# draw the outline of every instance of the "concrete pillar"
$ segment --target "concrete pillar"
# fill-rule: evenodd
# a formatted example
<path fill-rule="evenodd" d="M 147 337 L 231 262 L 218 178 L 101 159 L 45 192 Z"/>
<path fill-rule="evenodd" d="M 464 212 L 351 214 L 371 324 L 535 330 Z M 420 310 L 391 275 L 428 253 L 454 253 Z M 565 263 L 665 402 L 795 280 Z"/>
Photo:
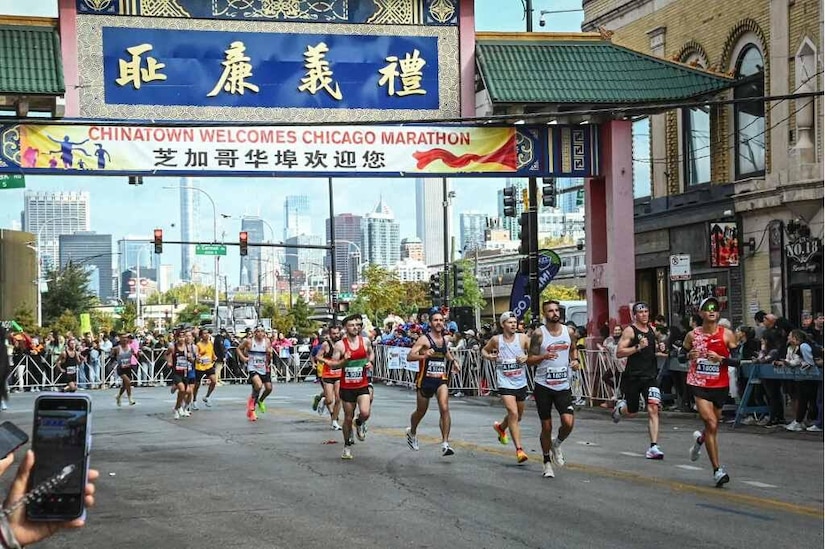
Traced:
<path fill-rule="evenodd" d="M 789 38 L 789 9 L 787 0 L 771 0 L 769 13 L 770 37 L 769 50 L 766 54 L 767 67 L 769 83 L 768 95 L 783 95 L 789 93 L 789 57 L 790 53 Z M 789 118 L 791 101 L 780 101 L 765 105 L 766 113 L 770 108 L 770 113 L 767 117 L 765 123 L 770 129 L 770 142 L 768 146 L 770 158 L 766 159 L 767 169 L 778 177 L 778 181 L 783 181 L 781 172 L 787 172 L 788 168 L 789 136 L 790 122 Z"/>
<path fill-rule="evenodd" d="M 73 0 L 59 0 L 58 9 L 60 41 L 65 87 L 65 117 L 78 117 L 80 113 L 79 94 L 80 84 L 78 60 L 77 33 L 77 3 Z"/>
<path fill-rule="evenodd" d="M 590 336 L 597 336 L 600 328 L 606 321 L 612 326 L 617 323 L 626 324 L 630 322 L 630 305 L 635 298 L 635 273 L 634 206 L 632 184 L 632 126 L 630 121 L 614 120 L 602 124 L 600 130 L 600 176 L 585 180 L 585 216 L 587 275 L 587 297 L 589 313 L 588 332 Z"/>
<path fill-rule="evenodd" d="M 460 94 L 461 110 L 461 117 L 476 117 L 475 92 L 475 35 L 474 0 L 461 0 L 459 10 L 460 18 L 459 22 L 460 56 L 460 82 L 461 90 Z"/>

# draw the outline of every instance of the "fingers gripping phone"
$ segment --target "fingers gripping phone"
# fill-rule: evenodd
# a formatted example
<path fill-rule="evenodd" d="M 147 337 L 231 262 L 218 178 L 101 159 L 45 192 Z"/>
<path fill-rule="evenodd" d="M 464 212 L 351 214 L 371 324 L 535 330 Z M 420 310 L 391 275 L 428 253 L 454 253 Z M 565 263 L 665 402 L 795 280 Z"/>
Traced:
<path fill-rule="evenodd" d="M 62 521 L 85 518 L 85 489 L 88 474 L 89 454 L 91 443 L 91 399 L 84 395 L 58 393 L 39 396 L 35 401 L 32 449 L 35 455 L 35 465 L 29 480 L 28 491 L 60 473 L 66 466 L 74 465 L 75 469 L 69 476 L 67 480 L 39 499 L 27 505 L 27 518 L 37 521 Z"/>
<path fill-rule="evenodd" d="M 0 424 L 0 459 L 15 451 L 19 447 L 28 442 L 29 438 L 27 434 L 11 422 L 8 421 Z"/>

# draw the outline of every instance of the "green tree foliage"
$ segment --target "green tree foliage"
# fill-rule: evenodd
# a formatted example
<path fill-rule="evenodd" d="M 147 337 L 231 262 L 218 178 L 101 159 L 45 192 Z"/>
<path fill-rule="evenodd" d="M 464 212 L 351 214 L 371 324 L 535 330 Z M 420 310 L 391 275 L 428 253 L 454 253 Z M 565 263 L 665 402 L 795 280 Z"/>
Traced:
<path fill-rule="evenodd" d="M 455 262 L 464 274 L 464 295 L 460 297 L 453 296 L 453 291 L 454 287 L 452 269 L 450 273 L 450 304 L 452 307 L 459 306 L 468 306 L 474 308 L 484 308 L 485 302 L 478 281 L 474 275 L 470 260 L 464 260 Z"/>
<path fill-rule="evenodd" d="M 12 320 L 15 320 L 25 331 L 30 332 L 34 330 L 36 325 L 36 319 L 34 315 L 34 308 L 25 303 L 15 309 L 12 314 Z"/>
<path fill-rule="evenodd" d="M 429 295 L 429 284 L 425 281 L 418 282 L 401 282 L 403 295 L 406 297 L 394 312 L 405 318 L 410 314 L 416 312 L 421 308 L 425 308 L 431 306 L 431 301 Z"/>
<path fill-rule="evenodd" d="M 55 319 L 54 322 L 50 323 L 50 330 L 56 331 L 60 334 L 65 334 L 70 331 L 77 337 L 83 335 L 79 333 L 80 324 L 78 315 L 69 310 L 65 310 L 62 314 Z"/>
<path fill-rule="evenodd" d="M 200 315 L 203 313 L 211 313 L 211 306 L 204 304 L 189 303 L 177 315 L 179 323 L 188 323 L 194 325 L 200 325 Z"/>
<path fill-rule="evenodd" d="M 541 294 L 541 301 L 554 300 L 558 301 L 577 300 L 581 299 L 578 288 L 574 286 L 566 286 L 558 284 L 554 284 L 550 283 Z"/>
<path fill-rule="evenodd" d="M 380 321 L 391 313 L 398 313 L 409 308 L 404 286 L 398 279 L 396 274 L 378 265 L 370 264 L 364 268 L 363 273 L 364 282 L 358 293 L 357 298 L 350 307 L 350 311 L 365 314 L 371 319 Z"/>
<path fill-rule="evenodd" d="M 313 312 L 305 300 L 299 296 L 295 301 L 293 306 L 288 315 L 291 319 L 293 324 L 292 328 L 301 336 L 308 336 L 314 333 L 317 329 L 317 323 L 309 318 Z"/>
<path fill-rule="evenodd" d="M 147 296 L 145 302 L 147 304 L 169 304 L 173 303 L 186 304 L 194 303 L 197 295 L 198 301 L 214 301 L 214 287 L 193 283 L 192 282 L 176 286 L 163 293 L 154 293 Z"/>
<path fill-rule="evenodd" d="M 328 299 L 324 294 L 317 290 L 315 290 L 310 297 L 310 303 L 318 305 L 322 305 L 327 303 Z"/>
<path fill-rule="evenodd" d="M 42 313 L 44 325 L 52 325 L 67 310 L 76 316 L 83 312 L 87 312 L 97 303 L 97 298 L 89 289 L 89 272 L 82 266 L 76 265 L 70 262 L 62 269 L 54 269 L 46 272 L 45 277 L 48 282 L 48 292 L 44 293 L 42 299 Z"/>
<path fill-rule="evenodd" d="M 120 315 L 120 320 L 116 327 L 119 332 L 130 332 L 134 331 L 136 326 L 137 312 L 134 302 L 131 301 L 126 303 Z"/>
<path fill-rule="evenodd" d="M 116 325 L 114 317 L 110 313 L 103 312 L 98 309 L 92 309 L 90 312 L 91 323 L 93 331 L 96 334 L 102 331 L 107 333 L 113 329 Z"/>

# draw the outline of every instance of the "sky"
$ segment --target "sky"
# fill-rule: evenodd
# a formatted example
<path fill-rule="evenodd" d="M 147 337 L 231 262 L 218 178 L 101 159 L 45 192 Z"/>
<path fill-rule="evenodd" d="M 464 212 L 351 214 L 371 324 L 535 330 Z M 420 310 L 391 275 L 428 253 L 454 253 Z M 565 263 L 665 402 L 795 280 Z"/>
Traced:
<path fill-rule="evenodd" d="M 150 239 L 154 228 L 163 228 L 166 240 L 179 238 L 179 192 L 162 188 L 178 185 L 179 178 L 145 178 L 143 186 L 129 186 L 125 177 L 90 177 L 26 176 L 27 191 L 88 191 L 91 196 L 91 230 L 119 238 L 126 235 L 144 235 Z M 310 197 L 313 233 L 323 235 L 329 211 L 326 179 L 252 178 L 199 178 L 196 185 L 214 198 L 218 216 L 218 233 L 225 232 L 229 241 L 237 239 L 241 215 L 260 215 L 273 226 L 277 241 L 283 237 L 283 202 L 286 195 L 305 194 Z M 414 179 L 334 179 L 334 214 L 350 213 L 362 215 L 373 209 L 381 197 L 392 210 L 400 224 L 402 238 L 415 236 L 415 193 Z M 461 212 L 473 211 L 495 215 L 497 191 L 505 186 L 502 178 L 462 178 L 452 180 L 452 188 L 455 192 L 454 217 L 451 221 L 452 233 L 458 239 L 458 217 Z M 480 31 L 520 31 L 525 29 L 522 0 L 476 0 L 476 28 Z M 546 15 L 547 26 L 539 27 L 539 10 L 560 10 L 581 8 L 581 0 L 534 0 L 534 31 L 579 31 L 583 15 L 579 12 Z M 16 0 L 0 0 L 0 15 L 57 16 L 56 0 L 33 0 L 27 3 Z M 14 220 L 19 222 L 24 190 L 1 190 L 0 195 L 0 227 L 9 228 Z M 210 239 L 212 231 L 212 210 L 207 199 L 201 201 L 201 238 Z M 174 273 L 179 271 L 180 253 L 169 245 L 161 261 L 175 266 Z M 230 266 L 230 274 L 239 270 Z"/>

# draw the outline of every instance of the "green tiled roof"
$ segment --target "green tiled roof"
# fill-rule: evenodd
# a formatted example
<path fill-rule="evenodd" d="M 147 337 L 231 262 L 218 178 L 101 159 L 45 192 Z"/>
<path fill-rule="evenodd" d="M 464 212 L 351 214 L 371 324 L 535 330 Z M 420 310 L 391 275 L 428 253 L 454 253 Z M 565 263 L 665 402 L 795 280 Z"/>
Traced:
<path fill-rule="evenodd" d="M 47 26 L 0 26 L 0 94 L 62 95 L 65 90 L 59 38 L 55 29 Z"/>
<path fill-rule="evenodd" d="M 625 104 L 663 102 L 693 98 L 721 90 L 732 85 L 731 79 L 637 52 L 605 40 L 595 39 L 555 40 L 539 37 L 534 40 L 521 38 L 509 40 L 500 36 L 477 38 L 476 49 L 478 68 L 493 103 L 606 104 Z"/>

